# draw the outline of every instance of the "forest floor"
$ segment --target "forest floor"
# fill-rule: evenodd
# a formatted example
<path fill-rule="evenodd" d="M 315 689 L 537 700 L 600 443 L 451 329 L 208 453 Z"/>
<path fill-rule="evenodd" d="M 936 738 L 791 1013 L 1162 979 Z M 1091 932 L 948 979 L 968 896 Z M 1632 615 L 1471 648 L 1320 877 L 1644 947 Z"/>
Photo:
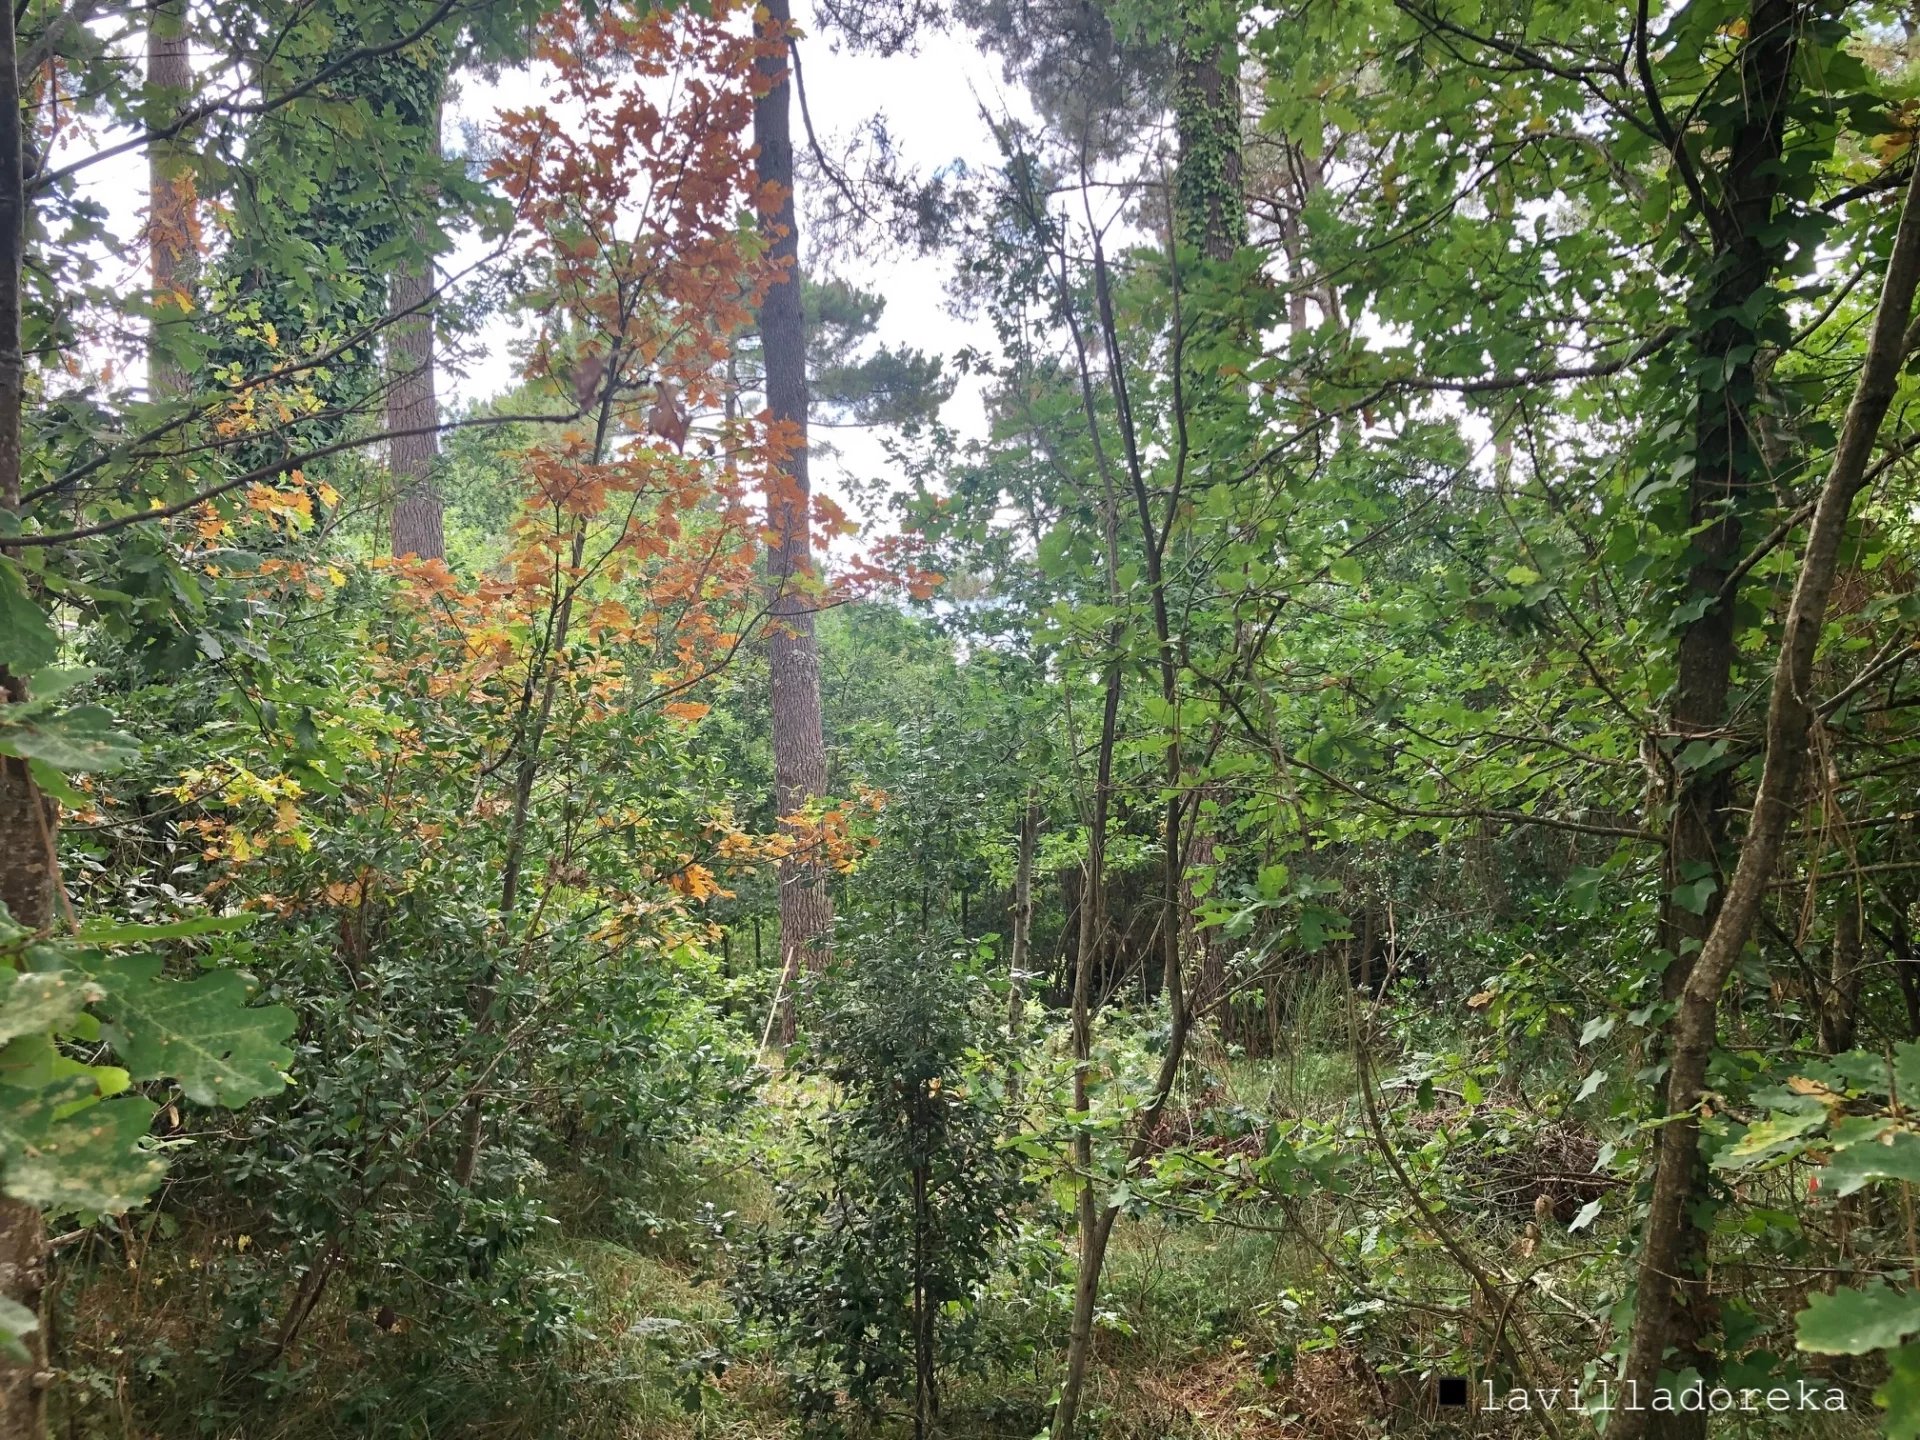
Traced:
<path fill-rule="evenodd" d="M 172 1361 L 191 1371 L 193 1335 L 206 1333 L 206 1274 L 220 1265 L 223 1227 L 210 1222 L 199 1244 L 188 1220 L 151 1266 L 97 1279 L 73 1320 L 75 1350 L 94 1359 L 91 1436 L 219 1434 L 221 1440 L 347 1440 L 456 1436 L 506 1440 L 791 1440 L 794 1415 L 774 1357 L 741 1333 L 726 1286 L 728 1259 L 714 1236 L 773 1219 L 779 1154 L 807 1100 L 777 1079 L 763 1089 L 760 1131 L 741 1152 L 663 1168 L 651 1188 L 617 1198 L 572 1187 L 541 1197 L 563 1224 L 529 1247 L 525 1274 L 560 1278 L 573 1309 L 556 1319 L 550 1339 L 503 1368 L 459 1368 L 459 1324 L 379 1312 L 377 1296 L 330 1291 L 254 1414 L 272 1414 L 271 1428 L 211 1432 L 193 1418 L 208 1396 L 186 1385 L 170 1397 Z M 1147 1216 L 1119 1221 L 1109 1257 L 1085 1432 L 1089 1440 L 1363 1440 L 1363 1436 L 1546 1435 L 1537 1417 L 1440 1409 L 1430 1380 L 1394 1375 L 1393 1361 L 1444 1348 L 1436 1323 L 1409 1309 L 1337 1290 L 1323 1237 L 1300 1235 L 1295 1212 L 1243 1204 L 1217 1224 Z M 1071 1239 L 1049 1234 L 1040 1244 L 1056 1271 L 995 1301 L 989 1320 L 1004 1341 L 987 1373 L 948 1380 L 939 1440 L 1032 1440 L 1044 1432 L 1052 1398 Z M 1227 1104 L 1359 1123 L 1349 1056 L 1306 1051 L 1279 1060 L 1224 1066 Z M 1492 1204 L 1460 1221 L 1486 1253 L 1524 1254 L 1525 1222 Z M 1866 1416 L 1822 1416 L 1815 1428 L 1766 1428 L 1765 1435 L 1847 1440 L 1875 1433 Z M 910 1427 L 848 1416 L 848 1440 L 898 1440 Z M 355 1410 L 348 1396 L 379 1394 L 378 1418 Z M 121 1423 L 101 1429 L 96 1418 L 117 1408 Z"/>

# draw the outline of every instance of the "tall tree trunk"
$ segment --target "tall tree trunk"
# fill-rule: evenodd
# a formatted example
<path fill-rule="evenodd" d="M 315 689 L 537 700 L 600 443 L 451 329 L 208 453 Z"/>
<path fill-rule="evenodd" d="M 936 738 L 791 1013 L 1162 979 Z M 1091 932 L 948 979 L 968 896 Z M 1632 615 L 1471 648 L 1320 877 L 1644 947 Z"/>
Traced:
<path fill-rule="evenodd" d="M 1920 274 L 1920 170 L 1908 186 L 1861 372 L 1815 507 L 1775 663 L 1766 722 L 1763 767 L 1751 817 L 1725 897 L 1688 975 L 1671 1031 L 1667 1119 L 1660 1129 L 1652 1190 L 1641 1251 L 1634 1324 L 1624 1378 L 1651 1396 L 1673 1331 L 1682 1263 L 1693 1226 L 1688 1214 L 1700 1165 L 1697 1107 L 1705 1094 L 1721 993 L 1755 925 L 1794 814 L 1813 715 L 1814 662 L 1853 501 L 1867 480 L 1869 463 L 1912 342 L 1907 333 Z M 1620 1410 L 1608 1427 L 1608 1440 L 1643 1440 L 1654 1411 Z"/>
<path fill-rule="evenodd" d="M 1104 701 L 1078 916 L 1078 942 L 1071 1001 L 1071 1043 L 1074 1063 L 1071 1107 L 1084 1122 L 1090 1109 L 1092 979 L 1104 916 L 1106 830 L 1111 800 L 1113 752 L 1116 743 L 1123 673 L 1118 654 L 1118 621 L 1107 635 L 1112 654 L 1106 665 L 1103 686 Z M 1083 1123 L 1076 1128 L 1072 1144 L 1075 1165 L 1082 1177 L 1076 1199 L 1079 1250 L 1066 1365 L 1052 1431 L 1053 1440 L 1073 1440 L 1091 1354 L 1099 1285 L 1111 1224 L 1100 1207 L 1093 1179 L 1092 1131 Z M 1107 507 L 1111 555 L 1115 504 L 1110 492 Z"/>
<path fill-rule="evenodd" d="M 22 427 L 24 368 L 21 333 L 22 267 L 27 208 L 24 181 L 22 115 L 13 6 L 0 6 L 0 505 L 17 512 L 21 503 Z M 47 1264 L 46 1229 L 38 1206 L 0 1196 L 0 1295 L 25 1307 L 41 1322 L 25 1342 L 29 1357 L 24 1365 L 0 1357 L 0 1438 L 34 1440 L 45 1433 L 47 1373 L 46 1323 L 42 1310 Z M 38 931 L 51 927 L 53 852 L 58 810 L 38 789 L 24 760 L 0 756 L 0 899 L 18 923 Z M 24 679 L 0 669 L 0 703 L 20 703 L 27 698 Z"/>
<path fill-rule="evenodd" d="M 826 792 L 827 778 L 814 615 L 818 602 L 810 544 L 810 488 L 807 447 L 808 396 L 790 118 L 791 68 L 783 56 L 792 21 L 789 0 L 764 0 L 760 34 L 781 49 L 760 59 L 759 70 L 769 89 L 755 103 L 756 175 L 762 187 L 778 194 L 777 205 L 763 219 L 772 258 L 781 269 L 761 305 L 760 324 L 768 414 L 793 446 L 768 496 L 769 658 L 776 811 L 783 818 L 796 815 Z M 780 944 L 783 981 L 825 966 L 834 910 L 827 887 L 828 868 L 815 845 L 803 844 L 778 865 Z M 782 1040 L 792 1038 L 791 1001 L 781 1019 Z"/>
<path fill-rule="evenodd" d="M 187 301 L 192 298 L 198 254 L 192 149 L 177 137 L 152 144 L 148 152 L 149 207 L 147 232 L 154 310 L 148 344 L 148 389 L 151 400 L 175 399 L 188 389 L 189 377 L 165 352 L 166 329 L 187 323 Z M 154 125 L 168 124 L 184 103 L 193 83 L 184 23 L 184 0 L 161 0 L 153 8 L 147 34 L 147 93 Z"/>
<path fill-rule="evenodd" d="M 390 279 L 389 308 L 398 317 L 389 329 L 387 427 L 394 437 L 389 442 L 389 463 L 395 495 L 390 527 L 391 555 L 431 561 L 444 558 L 443 500 L 436 475 L 439 457 L 434 350 L 436 316 L 431 303 L 435 290 L 432 262 L 423 243 L 421 257 L 401 265 Z M 437 159 L 441 141 L 441 97 L 437 92 L 432 101 L 429 142 Z"/>
<path fill-rule="evenodd" d="M 1794 0 L 1759 0 L 1752 8 L 1739 61 L 1747 106 L 1724 165 L 1710 280 L 1698 311 L 1713 317 L 1696 345 L 1717 383 L 1696 392 L 1688 523 L 1693 539 L 1686 598 L 1699 612 L 1680 631 L 1668 720 L 1677 753 L 1694 739 L 1710 743 L 1724 735 L 1737 648 L 1734 604 L 1722 591 L 1741 553 L 1743 524 L 1757 496 L 1769 495 L 1761 436 L 1753 323 L 1746 307 L 1771 284 L 1782 250 L 1765 236 L 1778 196 L 1786 98 L 1791 86 L 1796 33 Z M 1659 944 L 1672 959 L 1662 979 L 1663 999 L 1677 1003 L 1719 907 L 1718 890 L 1704 907 L 1680 903 L 1681 888 L 1725 873 L 1724 854 L 1734 797 L 1732 765 L 1724 762 L 1677 772 L 1671 792 Z M 1689 1222 L 1676 1255 L 1678 1299 L 1666 1339 L 1675 1371 L 1709 1366 L 1716 1318 L 1707 1285 L 1707 1230 Z M 1705 1432 L 1705 1414 L 1679 1411 L 1655 1415 L 1649 1431 L 1663 1440 L 1698 1440 Z M 1688 1181 L 1692 1193 L 1704 1193 L 1709 1179 L 1703 1168 Z"/>
<path fill-rule="evenodd" d="M 1010 1040 L 1018 1037 L 1023 1025 L 1033 908 L 1032 873 L 1039 822 L 1038 799 L 1034 788 L 1029 785 L 1022 814 L 1018 838 L 1011 922 L 1011 941 L 1009 963 L 1009 1001 L 1008 1032 Z"/>
<path fill-rule="evenodd" d="M 1172 216 L 1175 241 L 1195 248 L 1208 262 L 1227 262 L 1248 240 L 1238 68 L 1240 54 L 1232 32 L 1198 0 L 1183 0 L 1176 70 L 1175 113 L 1178 153 Z M 1180 804 L 1170 804 L 1163 838 L 1167 849 L 1164 882 L 1169 888 L 1165 918 L 1173 937 L 1173 955 L 1184 940 L 1199 949 L 1201 969 L 1190 1009 L 1200 1015 L 1218 1004 L 1225 991 L 1225 958 L 1213 935 L 1200 936 L 1192 920 L 1196 903 L 1180 853 Z M 1149 556 L 1157 635 L 1161 655 L 1163 700 L 1174 704 L 1173 658 L 1160 567 L 1164 536 L 1157 543 L 1136 475 L 1136 501 Z M 1306 322 L 1298 210 L 1286 223 L 1285 243 L 1294 290 L 1290 305 L 1290 327 L 1298 335 Z M 1219 380 L 1185 366 L 1176 398 L 1182 409 L 1203 408 L 1213 403 Z M 1204 815 L 1197 815 L 1190 844 L 1192 861 L 1211 863 L 1215 847 Z M 1178 736 L 1169 748 L 1169 786 L 1179 795 Z M 1190 426 L 1184 413 L 1179 420 L 1183 450 Z M 1204 313 L 1193 318 L 1201 327 L 1218 323 Z"/>

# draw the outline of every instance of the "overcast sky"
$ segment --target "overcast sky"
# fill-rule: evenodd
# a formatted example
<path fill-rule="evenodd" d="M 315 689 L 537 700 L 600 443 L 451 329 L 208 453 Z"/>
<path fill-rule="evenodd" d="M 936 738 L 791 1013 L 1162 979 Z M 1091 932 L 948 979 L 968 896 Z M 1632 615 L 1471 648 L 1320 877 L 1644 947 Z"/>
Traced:
<path fill-rule="evenodd" d="M 980 54 L 965 31 L 931 35 L 916 53 L 884 58 L 847 53 L 837 47 L 831 34 L 811 31 L 801 43 L 807 97 L 816 135 L 830 157 L 871 117 L 882 114 L 908 168 L 926 174 L 958 160 L 977 167 L 993 165 L 997 154 L 980 108 L 1024 114 L 1024 98 L 1003 83 L 997 60 Z M 990 332 L 954 317 L 948 303 L 949 262 L 943 255 L 919 256 L 889 247 L 867 257 L 823 257 L 802 232 L 803 259 L 812 273 L 832 273 L 886 298 L 877 340 L 947 356 L 966 344 L 989 344 Z M 145 287 L 145 247 L 138 242 L 146 200 L 147 164 L 143 153 L 129 152 L 83 171 L 82 189 L 105 206 L 126 246 L 106 263 L 122 287 Z M 512 339 L 524 326 L 504 316 L 485 330 L 463 374 L 441 373 L 442 403 L 457 404 L 502 393 L 516 381 Z M 458 145 L 463 125 L 489 130 L 496 110 L 538 103 L 542 90 L 536 73 L 522 71 L 490 84 L 472 75 L 461 77 L 446 129 L 446 142 Z M 886 463 L 878 438 L 870 432 L 836 426 L 815 436 L 839 454 L 815 464 L 817 483 L 845 501 L 839 477 L 849 472 L 863 479 L 884 478 Z M 984 415 L 977 383 L 963 383 L 944 409 L 945 422 L 970 436 L 984 432 Z M 69 129 L 56 141 L 56 156 L 63 164 L 124 138 L 116 131 Z M 477 242 L 448 257 L 442 269 L 456 274 L 480 254 Z M 806 144 L 797 104 L 792 122 L 797 144 Z M 810 18 L 801 0 L 800 19 Z"/>
<path fill-rule="evenodd" d="M 1024 111 L 1023 99 L 1002 81 L 997 60 L 980 54 L 965 31 L 931 35 L 916 53 L 885 58 L 849 53 L 836 47 L 832 35 L 811 31 L 802 42 L 802 63 L 809 110 L 820 145 L 831 158 L 841 153 L 847 140 L 875 114 L 884 115 L 895 143 L 911 170 L 927 174 L 959 159 L 977 168 L 994 164 L 997 153 L 980 109 Z M 886 303 L 876 340 L 948 356 L 965 345 L 990 343 L 990 331 L 954 317 L 948 303 L 949 261 L 942 255 L 920 256 L 887 246 L 866 257 L 823 256 L 802 231 L 803 261 L 815 275 L 823 270 L 884 296 Z M 817 432 L 814 440 L 838 453 L 815 461 L 816 484 L 847 501 L 840 477 L 850 472 L 861 479 L 883 478 L 887 462 L 876 434 L 837 426 Z M 449 143 L 457 143 L 461 125 L 488 126 L 494 112 L 538 102 L 540 86 L 536 75 L 516 72 L 495 85 L 465 78 L 446 129 Z M 510 344 L 517 327 L 503 318 L 484 336 L 483 353 L 464 377 L 448 376 L 442 398 L 458 401 L 496 395 L 514 384 L 515 366 Z M 942 413 L 945 422 L 969 436 L 984 433 L 984 417 L 978 383 L 962 383 Z M 792 117 L 796 146 L 806 145 L 797 103 Z"/>

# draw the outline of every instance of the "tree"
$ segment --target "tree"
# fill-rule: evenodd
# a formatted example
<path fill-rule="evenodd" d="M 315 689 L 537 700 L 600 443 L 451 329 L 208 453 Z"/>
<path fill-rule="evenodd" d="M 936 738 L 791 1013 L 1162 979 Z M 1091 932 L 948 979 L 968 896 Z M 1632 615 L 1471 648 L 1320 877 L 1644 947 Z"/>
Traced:
<path fill-rule="evenodd" d="M 779 1187 L 782 1227 L 755 1237 L 755 1254 L 732 1284 L 743 1310 L 770 1326 L 784 1351 L 803 1428 L 830 1432 L 843 1395 L 874 1416 L 890 1401 L 909 1399 L 915 1440 L 934 1434 L 941 1373 L 966 1364 L 984 1347 L 977 1302 L 1029 1194 L 1019 1159 L 999 1143 L 1005 1131 L 1004 1096 L 992 1048 L 993 1015 L 977 955 L 943 925 L 923 934 L 910 922 L 897 930 L 859 937 L 845 947 L 812 996 L 809 1028 L 815 1039 L 805 1067 L 831 1082 L 837 1099 L 815 1123 L 807 1162 Z"/>
<path fill-rule="evenodd" d="M 148 207 L 148 247 L 154 311 L 147 356 L 149 397 L 156 400 L 174 400 L 188 389 L 188 377 L 178 361 L 167 353 L 166 329 L 183 324 L 194 303 L 193 271 L 198 259 L 198 219 L 195 213 L 196 184 L 189 151 L 176 139 L 155 143 L 149 150 Z M 150 122 L 158 129 L 174 124 L 190 93 L 193 79 L 181 0 L 154 6 L 147 31 L 147 89 L 154 112 Z"/>
<path fill-rule="evenodd" d="M 435 378 L 436 289 L 431 258 L 402 262 L 389 287 L 389 306 L 400 318 L 391 329 L 388 342 L 389 389 L 385 421 L 394 438 L 389 443 L 389 466 L 394 476 L 395 494 L 390 528 L 391 550 L 396 558 L 411 556 L 428 561 L 444 558 L 443 504 L 436 473 L 440 453 Z M 437 159 L 440 147 L 441 97 L 436 92 L 419 120 L 426 146 Z M 433 253 L 423 231 L 421 248 L 428 258 Z"/>
<path fill-rule="evenodd" d="M 777 814 L 788 824 L 828 791 L 814 615 L 822 593 L 814 567 L 811 544 L 812 495 L 807 466 L 807 357 L 790 117 L 789 47 L 795 43 L 787 0 L 770 0 L 760 18 L 759 88 L 754 109 L 754 137 L 763 231 L 776 273 L 761 303 L 759 317 L 768 417 L 784 456 L 768 501 L 769 668 Z M 825 866 L 803 845 L 781 861 L 779 877 L 781 985 L 795 984 L 803 971 L 818 971 L 825 963 L 833 913 Z M 791 1009 L 780 1022 L 784 1038 L 792 1035 Z"/>

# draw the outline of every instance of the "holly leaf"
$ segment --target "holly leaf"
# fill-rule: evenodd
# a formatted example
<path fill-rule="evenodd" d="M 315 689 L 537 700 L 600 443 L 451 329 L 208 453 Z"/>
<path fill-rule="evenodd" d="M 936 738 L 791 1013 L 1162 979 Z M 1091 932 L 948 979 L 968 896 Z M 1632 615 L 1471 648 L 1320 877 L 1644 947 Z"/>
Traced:
<path fill-rule="evenodd" d="M 158 1185 L 166 1167 L 160 1158 L 142 1148 L 157 1107 L 138 1096 L 100 1101 L 98 1085 L 91 1074 L 69 1074 L 37 1089 L 0 1084 L 0 1186 L 11 1197 L 51 1210 L 78 1210 L 107 1215 L 122 1213 L 141 1203 Z"/>
<path fill-rule="evenodd" d="M 84 954 L 78 958 L 106 993 L 95 1008 L 106 1023 L 101 1034 L 138 1081 L 173 1079 L 190 1101 L 233 1108 L 284 1089 L 291 1052 L 284 1043 L 295 1027 L 295 1015 L 287 1006 L 248 1006 L 254 981 L 236 970 L 216 970 L 187 981 L 162 976 L 162 958 L 149 955 L 109 958 Z"/>
<path fill-rule="evenodd" d="M 1861 1355 L 1898 1346 L 1911 1334 L 1920 1330 L 1920 1292 L 1894 1290 L 1880 1277 L 1863 1288 L 1842 1288 L 1831 1294 L 1813 1294 L 1797 1322 L 1797 1344 L 1801 1350 L 1819 1354 Z"/>

